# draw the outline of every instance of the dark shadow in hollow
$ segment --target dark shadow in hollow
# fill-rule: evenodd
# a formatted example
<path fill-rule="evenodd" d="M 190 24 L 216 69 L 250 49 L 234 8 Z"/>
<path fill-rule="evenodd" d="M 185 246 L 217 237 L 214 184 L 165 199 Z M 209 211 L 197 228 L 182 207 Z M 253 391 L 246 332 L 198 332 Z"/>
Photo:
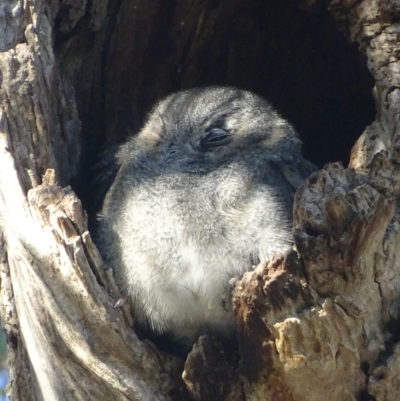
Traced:
<path fill-rule="evenodd" d="M 108 67 L 112 77 L 118 77 L 119 84 L 108 80 L 106 87 L 111 88 L 107 110 L 109 129 L 114 125 L 113 121 L 129 120 L 133 109 L 137 110 L 136 123 L 129 122 L 135 131 L 142 123 L 144 115 L 160 97 L 179 89 L 208 85 L 230 85 L 253 91 L 267 98 L 285 118 L 297 128 L 304 142 L 306 156 L 313 162 L 320 166 L 329 161 L 341 161 L 347 165 L 351 148 L 366 126 L 374 120 L 375 110 L 371 92 L 374 82 L 356 46 L 349 43 L 323 7 L 305 11 L 299 8 L 298 1 L 292 0 L 283 2 L 254 0 L 231 6 L 224 2 L 212 2 L 214 9 L 209 5 L 205 12 L 205 21 L 200 27 L 196 25 L 196 41 L 190 42 L 190 36 L 184 29 L 177 26 L 176 9 L 159 9 L 158 22 L 149 37 L 150 42 L 145 50 L 140 79 L 131 75 L 138 63 L 134 48 L 130 54 L 123 53 L 125 60 L 130 60 L 130 66 L 122 65 L 117 58 L 110 59 Z M 188 35 L 190 49 L 183 48 L 180 37 Z M 128 24 L 129 18 L 128 14 L 123 21 Z M 110 56 L 120 54 L 112 50 Z"/>
<path fill-rule="evenodd" d="M 234 2 L 211 0 L 200 5 L 195 2 L 189 7 L 185 2 L 141 2 L 120 0 L 108 25 L 98 33 L 88 32 L 87 23 L 82 23 L 79 29 L 88 36 L 77 42 L 78 52 L 64 51 L 74 48 L 68 38 L 58 43 L 63 68 L 74 65 L 75 70 L 67 71 L 75 87 L 80 115 L 83 123 L 83 142 L 82 173 L 73 185 L 90 214 L 96 212 L 92 202 L 94 189 L 89 191 L 94 174 L 93 169 L 99 153 L 112 144 L 121 143 L 130 134 L 134 134 L 143 124 L 146 114 L 159 99 L 174 91 L 197 86 L 214 85 L 230 85 L 256 92 L 270 101 L 280 113 L 294 125 L 303 140 L 305 157 L 321 167 L 328 161 L 341 161 L 347 165 L 351 148 L 366 126 L 374 120 L 375 110 L 371 92 L 374 82 L 355 44 L 350 44 L 336 26 L 322 1 L 307 9 L 301 8 L 298 0 L 288 0 L 284 2 L 257 0 Z M 81 61 L 78 67 L 68 59 L 79 56 Z"/>

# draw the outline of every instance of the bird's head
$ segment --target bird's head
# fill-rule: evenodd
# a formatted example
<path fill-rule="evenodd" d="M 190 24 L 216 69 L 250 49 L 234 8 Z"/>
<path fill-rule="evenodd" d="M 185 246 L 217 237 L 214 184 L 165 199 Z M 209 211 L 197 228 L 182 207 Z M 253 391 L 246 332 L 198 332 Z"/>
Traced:
<path fill-rule="evenodd" d="M 176 93 L 171 95 L 156 105 L 143 129 L 132 139 L 134 151 L 140 151 L 162 163 L 170 165 L 177 164 L 181 169 L 185 166 L 204 165 L 212 166 L 216 163 L 222 163 L 237 156 L 242 157 L 246 155 L 250 156 L 257 149 L 265 152 L 278 153 L 292 146 L 294 142 L 299 142 L 296 133 L 289 123 L 280 117 L 264 99 L 250 92 L 229 87 L 208 87 L 193 89 Z"/>

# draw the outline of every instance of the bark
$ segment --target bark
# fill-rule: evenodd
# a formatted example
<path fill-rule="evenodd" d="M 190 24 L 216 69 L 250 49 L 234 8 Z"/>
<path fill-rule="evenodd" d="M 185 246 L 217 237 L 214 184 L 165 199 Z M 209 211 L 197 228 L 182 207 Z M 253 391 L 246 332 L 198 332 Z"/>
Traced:
<path fill-rule="evenodd" d="M 2 281 L 3 313 L 8 340 L 11 377 L 8 396 L 13 400 L 64 400 L 102 399 L 131 400 L 136 399 L 167 400 L 171 384 L 162 367 L 163 363 L 147 344 L 139 341 L 119 310 L 113 308 L 114 301 L 108 293 L 112 291 L 97 250 L 92 241 L 87 228 L 87 219 L 80 202 L 69 187 L 61 188 L 56 182 L 67 183 L 76 174 L 79 164 L 81 126 L 72 89 L 61 77 L 54 54 L 51 13 L 55 8 L 46 8 L 44 2 L 23 3 L 17 1 L 5 3 L 4 10 L 1 62 L 1 109 L 0 204 L 4 243 L 2 250 Z"/>
<path fill-rule="evenodd" d="M 400 398 L 400 276 L 399 153 L 400 66 L 399 62 L 400 8 L 396 1 L 329 1 L 327 12 L 323 1 L 290 1 L 290 7 L 298 7 L 302 18 L 313 13 L 333 16 L 340 31 L 359 46 L 375 82 L 376 120 L 366 128 L 352 149 L 349 168 L 333 162 L 310 177 L 297 193 L 294 210 L 294 252 L 263 263 L 236 281 L 232 299 L 238 326 L 238 347 L 202 336 L 185 361 L 162 353 L 147 341 L 140 341 L 132 329 L 129 313 L 112 307 L 119 296 L 111 275 L 103 268 L 101 259 L 89 233 L 87 215 L 71 184 L 91 214 L 95 209 L 87 183 L 91 181 L 90 167 L 103 144 L 122 139 L 125 115 L 139 115 L 127 123 L 134 131 L 140 124 L 140 117 L 158 97 L 182 87 L 213 83 L 234 84 L 254 90 L 275 68 L 270 60 L 280 23 L 274 12 L 283 17 L 287 11 L 275 2 L 183 2 L 179 3 L 127 1 L 28 1 L 8 0 L 0 6 L 0 243 L 2 314 L 8 342 L 11 382 L 8 391 L 11 400 L 306 400 L 319 400 L 324 393 L 332 400 L 395 400 Z M 280 85 L 287 88 L 297 81 L 277 78 L 277 87 L 269 93 L 290 112 L 290 99 L 277 100 Z M 298 125 L 308 119 L 306 106 L 299 104 Z M 348 92 L 358 94 L 360 105 L 365 105 L 362 94 L 365 88 L 355 87 Z M 316 99 L 331 86 L 311 89 Z M 290 90 L 304 97 L 308 85 L 303 93 L 300 86 Z M 326 38 L 326 45 L 344 47 L 341 41 L 336 46 Z M 272 49 L 270 54 L 260 56 L 265 48 Z M 327 67 L 320 75 L 330 75 Z M 263 21 L 270 13 L 269 25 Z"/>

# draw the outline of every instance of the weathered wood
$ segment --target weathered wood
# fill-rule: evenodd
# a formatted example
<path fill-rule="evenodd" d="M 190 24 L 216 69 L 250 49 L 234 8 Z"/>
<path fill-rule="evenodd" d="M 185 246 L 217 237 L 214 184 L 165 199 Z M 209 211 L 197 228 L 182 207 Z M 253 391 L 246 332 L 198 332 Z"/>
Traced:
<path fill-rule="evenodd" d="M 400 278 L 398 266 L 399 255 L 396 246 L 400 238 L 394 198 L 386 198 L 370 185 L 365 183 L 365 178 L 336 164 L 331 164 L 311 177 L 297 193 L 294 218 L 295 244 L 302 257 L 298 260 L 294 253 L 284 261 L 278 260 L 245 275 L 236 287 L 234 297 L 236 310 L 241 326 L 241 349 L 250 348 L 247 366 L 254 368 L 250 376 L 245 369 L 244 374 L 249 381 L 246 390 L 247 401 L 258 399 L 261 390 L 273 397 L 277 390 L 283 399 L 302 400 L 319 400 L 322 392 L 334 400 L 354 400 L 370 392 L 375 385 L 377 368 L 392 362 L 387 341 L 395 335 L 388 326 L 392 319 L 388 310 L 397 310 Z M 391 385 L 387 385 L 388 394 L 382 399 L 393 400 L 398 396 L 399 382 L 395 379 L 396 363 L 387 372 L 392 378 Z"/>
<path fill-rule="evenodd" d="M 247 400 L 263 399 L 261 394 L 267 394 L 266 399 L 319 400 L 322 394 L 328 394 L 331 400 L 352 400 L 361 399 L 394 400 L 400 398 L 399 359 L 399 303 L 400 287 L 399 212 L 396 199 L 399 193 L 398 140 L 399 112 L 399 64 L 397 51 L 399 30 L 396 20 L 399 10 L 397 2 L 365 1 L 357 2 L 331 1 L 330 8 L 352 39 L 358 42 L 368 58 L 368 66 L 376 81 L 374 92 L 378 111 L 376 121 L 367 129 L 353 148 L 350 165 L 355 171 L 346 169 L 336 164 L 329 165 L 311 177 L 303 188 L 298 191 L 294 211 L 294 232 L 296 248 L 300 253 L 301 273 L 293 279 L 292 262 L 288 261 L 258 267 L 254 272 L 245 275 L 236 288 L 234 296 L 236 310 L 241 328 L 240 340 L 242 349 L 251 348 L 249 365 L 254 367 L 253 375 L 243 374 L 248 379 L 245 389 Z"/>
<path fill-rule="evenodd" d="M 61 77 L 54 54 L 51 13 L 45 2 L 25 3 L 9 1 L 3 6 L 5 18 L 2 22 L 0 65 L 2 84 L 0 94 L 0 201 L 2 237 L 2 278 L 3 316 L 9 344 L 11 376 L 9 395 L 12 400 L 97 400 L 104 399 L 131 400 L 136 399 L 167 400 L 171 386 L 168 374 L 164 374 L 157 356 L 146 343 L 140 342 L 123 318 L 120 310 L 112 308 L 114 301 L 107 292 L 111 290 L 99 254 L 88 233 L 86 214 L 74 193 L 68 188 L 62 189 L 57 182 L 65 184 L 76 175 L 79 167 L 81 126 L 72 87 Z M 20 17 L 7 25 L 14 12 Z"/>
<path fill-rule="evenodd" d="M 10 267 L 12 285 L 22 340 L 20 347 L 26 347 L 38 384 L 31 394 L 40 399 L 40 393 L 44 400 L 97 399 L 111 399 L 128 400 L 141 398 L 160 400 L 167 399 L 161 386 L 167 379 L 158 379 L 151 384 L 154 377 L 159 378 L 162 372 L 158 359 L 146 345 L 138 340 L 129 326 L 125 323 L 120 310 L 113 308 L 113 301 L 101 284 L 107 284 L 107 276 L 101 268 L 101 259 L 87 232 L 86 218 L 79 201 L 69 189 L 62 190 L 57 184 L 46 183 L 28 191 L 27 214 L 22 220 L 30 238 L 29 242 L 7 231 L 7 261 Z"/>
<path fill-rule="evenodd" d="M 400 192 L 399 148 L 400 66 L 398 58 L 400 9 L 396 1 L 331 1 L 328 8 L 344 32 L 359 45 L 375 81 L 376 118 L 353 147 L 349 170 L 332 163 L 311 177 L 297 193 L 294 217 L 295 252 L 263 263 L 235 283 L 233 301 L 239 329 L 239 349 L 234 351 L 207 338 L 200 339 L 185 362 L 162 353 L 149 343 L 140 341 L 119 309 L 114 309 L 113 286 L 88 231 L 86 214 L 69 184 L 81 183 L 80 192 L 90 207 L 86 175 L 94 159 L 89 147 L 100 148 L 105 139 L 118 140 L 125 134 L 119 129 L 127 104 L 135 104 L 141 114 L 158 98 L 175 88 L 209 83 L 235 83 L 254 90 L 263 82 L 263 63 L 271 57 L 262 53 L 268 44 L 274 50 L 274 31 L 281 21 L 265 30 L 258 13 L 275 11 L 284 16 L 277 2 L 244 2 L 184 2 L 166 6 L 166 2 L 112 1 L 70 1 L 58 2 L 6 0 L 0 7 L 0 199 L 2 315 L 8 340 L 11 377 L 9 392 L 11 400 L 186 400 L 321 400 L 321 394 L 328 394 L 330 400 L 372 399 L 390 401 L 399 399 L 400 341 L 400 247 L 398 196 Z M 300 1 L 303 13 L 325 6 L 323 1 Z M 282 76 L 272 93 L 281 103 L 279 85 L 292 85 Z M 300 104 L 298 114 L 304 115 L 308 106 Z M 180 377 L 182 370 L 189 396 Z M 134 128 L 140 125 L 140 118 L 130 125 Z M 292 92 L 304 94 L 299 85 Z M 251 58 L 249 53 L 263 55 Z M 228 37 L 235 37 L 225 46 Z"/>
<path fill-rule="evenodd" d="M 206 400 L 211 401 L 245 401 L 243 387 L 237 369 L 238 359 L 239 355 L 235 344 L 221 344 L 218 340 L 209 338 L 207 335 L 202 335 L 199 339 L 187 357 L 184 368 L 183 379 L 193 400 L 198 401 Z"/>

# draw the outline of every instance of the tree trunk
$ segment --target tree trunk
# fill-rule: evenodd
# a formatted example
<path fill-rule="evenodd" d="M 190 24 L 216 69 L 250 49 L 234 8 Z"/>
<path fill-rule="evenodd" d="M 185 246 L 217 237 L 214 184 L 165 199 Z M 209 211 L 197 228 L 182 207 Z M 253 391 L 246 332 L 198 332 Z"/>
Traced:
<path fill-rule="evenodd" d="M 55 2 L 6 0 L 0 7 L 0 202 L 2 317 L 8 343 L 11 380 L 8 391 L 10 400 L 294 400 L 319 400 L 325 395 L 331 400 L 400 400 L 400 215 L 397 200 L 400 190 L 400 65 L 398 54 L 400 5 L 395 1 L 289 1 L 282 4 L 273 0 L 181 2 L 123 0 L 65 1 Z M 95 190 L 89 189 L 97 154 L 104 148 L 122 140 L 127 134 L 125 126 L 134 131 L 141 125 L 144 114 L 158 98 L 174 90 L 204 84 L 232 84 L 264 94 L 299 128 L 308 155 L 317 163 L 347 159 L 350 143 L 355 142 L 347 170 L 339 163 L 329 164 L 309 178 L 296 194 L 293 223 L 295 252 L 265 262 L 236 281 L 232 300 L 238 325 L 238 349 L 204 336 L 199 339 L 185 361 L 163 353 L 147 341 L 140 341 L 132 329 L 130 313 L 113 307 L 118 295 L 111 273 L 103 269 L 101 258 L 90 236 L 85 208 L 92 219 L 96 211 Z M 364 62 L 373 76 L 376 119 L 370 124 L 370 80 Z M 357 44 L 364 59 L 345 41 L 345 37 Z"/>

